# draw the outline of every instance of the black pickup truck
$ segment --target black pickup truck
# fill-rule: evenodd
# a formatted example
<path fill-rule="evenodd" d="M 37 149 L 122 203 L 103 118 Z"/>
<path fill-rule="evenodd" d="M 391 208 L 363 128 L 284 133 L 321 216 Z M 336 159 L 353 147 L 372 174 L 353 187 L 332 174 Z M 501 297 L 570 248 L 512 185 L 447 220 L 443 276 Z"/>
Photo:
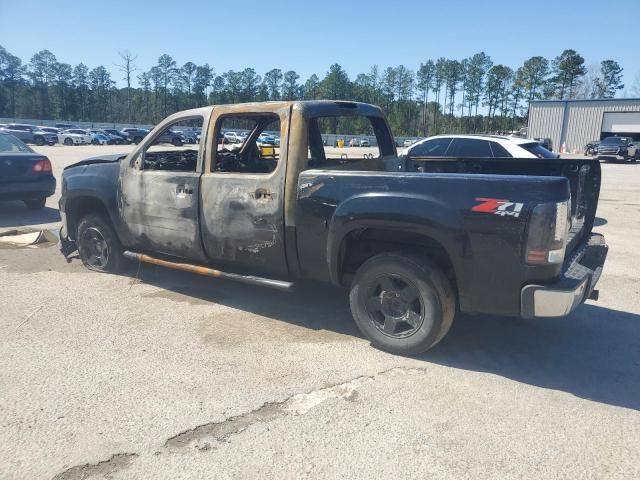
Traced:
<path fill-rule="evenodd" d="M 62 176 L 62 252 L 67 258 L 77 249 L 82 262 L 93 271 L 115 271 L 125 258 L 286 290 L 293 288 L 296 278 L 329 282 L 350 289 L 350 306 L 357 325 L 375 346 L 396 353 L 410 354 L 428 350 L 447 334 L 456 311 L 536 318 L 565 316 L 598 293 L 595 289 L 608 251 L 602 235 L 592 233 L 601 179 L 599 162 L 593 160 L 535 159 L 441 159 L 398 156 L 390 129 L 379 107 L 354 102 L 316 101 L 310 102 L 276 102 L 207 107 L 173 114 L 161 123 L 127 156 L 91 158 L 66 168 Z M 155 140 L 180 122 L 202 122 L 202 142 L 198 145 L 158 146 Z M 322 134 L 354 131 L 375 137 L 377 146 L 356 151 L 323 146 Z M 237 127 L 251 132 L 242 145 L 220 145 L 217 141 L 220 131 Z M 262 146 L 257 140 L 262 131 L 280 131 L 280 147 Z"/>

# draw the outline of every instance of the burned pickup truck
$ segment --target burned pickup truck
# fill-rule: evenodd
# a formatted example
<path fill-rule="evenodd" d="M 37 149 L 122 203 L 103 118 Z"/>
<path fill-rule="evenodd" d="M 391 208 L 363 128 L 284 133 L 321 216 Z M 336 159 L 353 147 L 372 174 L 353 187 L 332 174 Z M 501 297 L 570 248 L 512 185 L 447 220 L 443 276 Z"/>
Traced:
<path fill-rule="evenodd" d="M 162 122 L 127 156 L 88 159 L 66 168 L 62 176 L 62 252 L 68 257 L 77 249 L 82 262 L 92 270 L 110 272 L 119 269 L 125 258 L 289 291 L 301 278 L 331 283 L 349 289 L 352 314 L 361 331 L 375 345 L 390 352 L 412 354 L 430 349 L 447 334 L 457 311 L 533 318 L 566 316 L 587 299 L 597 297 L 596 287 L 608 250 L 602 235 L 592 233 L 600 187 L 600 165 L 594 160 L 493 158 L 489 159 L 399 157 L 382 110 L 368 104 L 334 101 L 260 103 L 208 107 L 176 113 Z M 344 150 L 325 146 L 322 134 L 347 131 L 377 139 L 374 147 Z M 166 129 L 201 128 L 203 133 L 200 145 L 160 146 L 155 141 Z M 250 131 L 242 144 L 224 145 L 216 141 L 221 131 Z M 264 133 L 280 135 L 280 146 L 262 145 L 257 139 Z"/>

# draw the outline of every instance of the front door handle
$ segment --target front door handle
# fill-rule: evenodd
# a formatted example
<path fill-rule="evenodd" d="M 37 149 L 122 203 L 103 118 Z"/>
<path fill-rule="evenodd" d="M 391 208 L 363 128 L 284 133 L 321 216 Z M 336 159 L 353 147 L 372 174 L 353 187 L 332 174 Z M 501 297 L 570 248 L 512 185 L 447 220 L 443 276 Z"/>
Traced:
<path fill-rule="evenodd" d="M 260 188 L 255 191 L 254 196 L 256 200 L 265 199 L 272 199 L 272 193 L 265 189 L 261 188 Z"/>

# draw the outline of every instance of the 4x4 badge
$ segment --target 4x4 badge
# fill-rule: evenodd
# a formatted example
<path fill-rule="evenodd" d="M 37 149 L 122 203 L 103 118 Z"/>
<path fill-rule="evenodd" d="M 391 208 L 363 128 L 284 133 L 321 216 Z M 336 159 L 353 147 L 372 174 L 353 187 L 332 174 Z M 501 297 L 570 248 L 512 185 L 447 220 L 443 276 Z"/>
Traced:
<path fill-rule="evenodd" d="M 471 211 L 476 212 L 489 213 L 503 216 L 508 216 L 519 217 L 524 205 L 523 203 L 513 202 L 509 200 L 490 198 L 476 198 L 475 200 L 481 203 L 473 207 Z"/>

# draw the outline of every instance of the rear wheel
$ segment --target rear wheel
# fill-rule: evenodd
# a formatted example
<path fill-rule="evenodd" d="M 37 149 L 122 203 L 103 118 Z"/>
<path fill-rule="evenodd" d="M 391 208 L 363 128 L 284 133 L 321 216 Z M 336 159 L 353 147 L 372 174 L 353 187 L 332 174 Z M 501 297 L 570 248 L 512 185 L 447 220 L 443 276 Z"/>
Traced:
<path fill-rule="evenodd" d="M 356 323 L 364 335 L 377 347 L 389 352 L 399 354 L 415 354 L 423 352 L 433 347 L 446 335 L 452 324 L 455 313 L 455 297 L 450 283 L 441 269 L 426 260 L 400 253 L 388 253 L 378 255 L 366 261 L 358 270 L 354 278 L 350 294 L 351 310 Z"/>
<path fill-rule="evenodd" d="M 45 143 L 45 141 L 43 137 L 37 136 L 34 140 L 36 145 L 39 146 L 43 146 Z"/>
<path fill-rule="evenodd" d="M 123 263 L 123 248 L 109 221 L 100 216 L 91 214 L 83 218 L 78 225 L 76 241 L 79 255 L 84 265 L 91 270 L 101 272 L 117 272 L 121 267 Z"/>
<path fill-rule="evenodd" d="M 37 197 L 39 198 L 26 199 L 24 202 L 27 208 L 33 210 L 38 210 L 43 209 L 46 203 L 46 197 Z"/>

